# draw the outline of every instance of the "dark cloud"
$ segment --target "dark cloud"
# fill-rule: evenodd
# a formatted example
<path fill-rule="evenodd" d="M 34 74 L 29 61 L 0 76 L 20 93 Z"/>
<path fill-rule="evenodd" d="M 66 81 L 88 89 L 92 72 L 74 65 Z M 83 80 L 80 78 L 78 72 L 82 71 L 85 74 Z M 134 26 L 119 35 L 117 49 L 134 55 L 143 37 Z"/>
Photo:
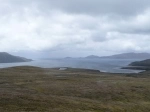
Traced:
<path fill-rule="evenodd" d="M 81 13 L 82 14 L 92 14 L 99 15 L 103 14 L 105 15 L 110 14 L 115 14 L 125 16 L 125 15 L 129 16 L 138 14 L 142 12 L 146 9 L 150 7 L 150 1 L 148 0 L 43 0 L 39 3 L 41 4 L 41 8 L 49 10 L 54 8 L 57 9 L 62 10 L 69 13 L 73 14 L 73 13 L 77 14 Z"/>

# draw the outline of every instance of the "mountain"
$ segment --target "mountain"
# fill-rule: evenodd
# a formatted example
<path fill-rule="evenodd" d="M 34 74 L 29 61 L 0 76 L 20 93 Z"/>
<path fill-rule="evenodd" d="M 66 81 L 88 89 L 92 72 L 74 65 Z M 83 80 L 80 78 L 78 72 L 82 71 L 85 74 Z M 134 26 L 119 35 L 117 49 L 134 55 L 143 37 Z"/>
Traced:
<path fill-rule="evenodd" d="M 100 58 L 103 58 L 116 59 L 150 59 L 150 54 L 148 53 L 125 53 L 121 54 L 118 54 L 110 56 L 104 56 Z"/>
<path fill-rule="evenodd" d="M 150 53 L 121 53 L 123 54 L 119 54 L 108 56 L 104 56 L 100 57 L 95 55 L 90 55 L 84 58 L 91 58 L 89 59 L 96 58 L 104 58 L 108 59 L 106 58 L 111 59 L 139 59 L 143 60 L 146 59 L 150 59 Z"/>
<path fill-rule="evenodd" d="M 130 64 L 128 65 L 131 66 L 149 66 L 150 68 L 150 59 L 148 59 L 146 60 L 133 62 Z"/>
<path fill-rule="evenodd" d="M 147 60 L 140 61 L 136 61 L 131 63 L 126 67 L 122 67 L 122 69 L 129 69 L 142 70 L 150 71 L 150 59 L 145 59 Z"/>
<path fill-rule="evenodd" d="M 33 61 L 31 59 L 27 59 L 23 57 L 15 56 L 12 55 L 8 53 L 4 52 L 0 52 L 0 63 L 7 63 L 20 62 L 24 62 Z"/>
<path fill-rule="evenodd" d="M 63 59 L 72 59 L 72 57 L 66 57 Z"/>
<path fill-rule="evenodd" d="M 98 56 L 94 55 L 90 55 L 84 58 L 87 58 L 91 59 L 94 58 L 101 58 Z"/>

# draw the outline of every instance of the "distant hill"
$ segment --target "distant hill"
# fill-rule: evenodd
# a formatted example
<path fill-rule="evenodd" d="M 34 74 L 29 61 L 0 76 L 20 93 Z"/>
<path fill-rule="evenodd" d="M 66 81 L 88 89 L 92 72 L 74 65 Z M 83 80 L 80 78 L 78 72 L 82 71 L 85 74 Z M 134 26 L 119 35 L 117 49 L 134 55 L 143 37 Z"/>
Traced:
<path fill-rule="evenodd" d="M 148 53 L 124 53 L 122 54 L 118 54 L 110 56 L 104 56 L 100 58 L 105 58 L 118 59 L 150 59 L 150 54 Z"/>
<path fill-rule="evenodd" d="M 94 55 L 90 55 L 84 58 L 90 58 L 88 59 L 97 58 L 104 58 L 108 59 L 106 58 L 111 59 L 139 59 L 143 60 L 146 59 L 150 59 L 150 53 L 121 53 L 123 54 L 119 54 L 108 56 L 102 56 L 102 57 Z"/>
<path fill-rule="evenodd" d="M 146 60 L 133 62 L 130 64 L 128 65 L 131 66 L 150 66 L 150 59 L 148 59 Z"/>
<path fill-rule="evenodd" d="M 101 58 L 98 56 L 94 55 L 90 55 L 86 57 L 84 58 Z"/>
<path fill-rule="evenodd" d="M 31 59 L 27 59 L 23 57 L 15 56 L 12 55 L 8 53 L 4 52 L 0 52 L 0 63 L 7 63 L 20 62 L 24 62 L 33 61 Z"/>
<path fill-rule="evenodd" d="M 72 59 L 72 57 L 66 57 L 63 59 Z"/>
<path fill-rule="evenodd" d="M 150 69 L 150 59 L 145 59 L 147 60 L 140 61 L 136 61 L 131 63 L 126 67 L 122 67 L 122 69 L 130 69 L 141 70 L 145 70 L 149 71 Z"/>

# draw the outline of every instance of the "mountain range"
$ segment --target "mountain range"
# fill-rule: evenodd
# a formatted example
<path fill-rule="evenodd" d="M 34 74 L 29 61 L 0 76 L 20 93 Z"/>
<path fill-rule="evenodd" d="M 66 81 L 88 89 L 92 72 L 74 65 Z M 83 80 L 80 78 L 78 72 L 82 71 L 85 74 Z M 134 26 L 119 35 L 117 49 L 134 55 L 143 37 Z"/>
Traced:
<path fill-rule="evenodd" d="M 90 59 L 97 58 L 103 58 L 108 59 L 106 58 L 111 59 L 144 59 L 142 60 L 146 59 L 150 59 L 150 53 L 121 53 L 123 54 L 118 54 L 109 56 L 105 56 L 99 57 L 101 56 L 91 55 L 84 58 L 86 58 Z"/>
<path fill-rule="evenodd" d="M 15 56 L 5 52 L 0 52 L 0 63 L 7 63 L 20 62 L 24 62 L 33 61 L 31 59 L 27 59 L 23 57 Z"/>

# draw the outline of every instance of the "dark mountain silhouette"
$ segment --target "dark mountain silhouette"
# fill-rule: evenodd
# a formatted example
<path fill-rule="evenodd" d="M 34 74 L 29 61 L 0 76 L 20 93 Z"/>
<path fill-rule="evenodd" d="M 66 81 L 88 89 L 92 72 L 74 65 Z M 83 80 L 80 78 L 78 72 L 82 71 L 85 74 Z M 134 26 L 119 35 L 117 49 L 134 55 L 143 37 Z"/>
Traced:
<path fill-rule="evenodd" d="M 147 60 L 140 61 L 136 61 L 131 63 L 126 67 L 122 67 L 122 69 L 130 69 L 141 70 L 145 70 L 149 71 L 150 69 L 150 59 L 145 59 Z"/>
<path fill-rule="evenodd" d="M 150 59 L 148 59 L 146 60 L 133 62 L 130 64 L 128 65 L 131 66 L 149 66 L 150 68 Z"/>
<path fill-rule="evenodd" d="M 27 59 L 23 57 L 15 56 L 12 55 L 8 53 L 4 52 L 0 52 L 0 63 L 7 63 L 20 62 L 24 62 L 33 61 L 31 59 Z"/>

